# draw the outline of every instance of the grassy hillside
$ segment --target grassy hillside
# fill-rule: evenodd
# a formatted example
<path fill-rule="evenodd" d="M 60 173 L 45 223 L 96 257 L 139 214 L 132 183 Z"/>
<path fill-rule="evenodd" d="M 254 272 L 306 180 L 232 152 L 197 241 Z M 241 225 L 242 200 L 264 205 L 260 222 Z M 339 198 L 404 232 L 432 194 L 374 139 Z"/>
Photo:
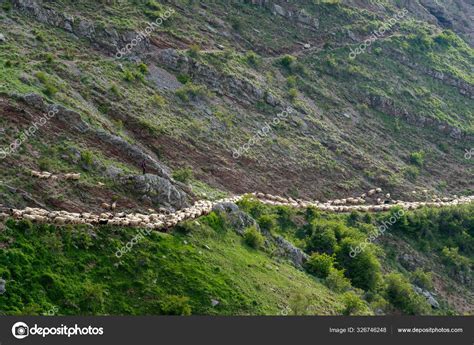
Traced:
<path fill-rule="evenodd" d="M 234 232 L 225 213 L 215 213 L 184 224 L 168 234 L 154 232 L 140 239 L 120 259 L 114 254 L 137 234 L 137 230 L 126 229 L 35 226 L 27 222 L 8 221 L 1 232 L 2 250 L 0 254 L 1 275 L 6 281 L 6 291 L 0 300 L 0 310 L 7 314 L 43 314 L 54 308 L 60 315 L 151 314 L 269 315 L 304 314 L 331 315 L 336 314 L 473 314 L 474 296 L 472 292 L 473 239 L 474 223 L 471 206 L 441 210 L 425 209 L 405 214 L 380 238 L 355 257 L 350 257 L 350 246 L 358 247 L 373 231 L 374 226 L 390 219 L 391 214 L 382 214 L 375 219 L 368 214 L 334 215 L 317 212 L 313 209 L 299 211 L 284 207 L 272 208 L 246 198 L 239 206 L 258 220 L 259 226 L 256 237 L 266 238 L 264 242 L 257 241 L 246 231 L 243 237 Z M 274 240 L 277 235 L 283 236 L 311 255 L 302 270 L 296 269 L 282 253 Z M 439 305 L 436 309 L 429 306 L 424 297 L 415 293 L 412 283 L 435 294 Z M 399 257 L 407 253 L 411 254 L 412 266 L 404 263 Z"/>

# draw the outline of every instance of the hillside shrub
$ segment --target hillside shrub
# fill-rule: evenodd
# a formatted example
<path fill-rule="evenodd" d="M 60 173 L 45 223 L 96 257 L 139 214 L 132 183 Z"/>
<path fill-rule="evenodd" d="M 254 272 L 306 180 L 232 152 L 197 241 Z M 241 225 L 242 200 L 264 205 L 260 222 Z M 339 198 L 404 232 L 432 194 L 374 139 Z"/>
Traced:
<path fill-rule="evenodd" d="M 315 275 L 320 278 L 325 278 L 329 275 L 330 271 L 333 267 L 334 263 L 334 257 L 329 255 L 325 253 L 320 254 L 318 253 L 313 253 L 309 258 L 305 264 L 307 271 Z"/>
<path fill-rule="evenodd" d="M 345 277 L 344 272 L 344 270 L 340 270 L 333 267 L 331 267 L 325 281 L 326 286 L 330 289 L 338 293 L 341 293 L 346 291 L 350 289 L 351 287 L 351 283 L 349 279 Z"/>
<path fill-rule="evenodd" d="M 189 167 L 183 167 L 185 168 L 178 169 L 173 172 L 172 177 L 177 181 L 188 184 L 187 183 L 193 178 L 193 172 L 191 168 Z"/>
<path fill-rule="evenodd" d="M 405 314 L 414 315 L 426 314 L 429 312 L 430 308 L 424 297 L 417 294 L 413 289 L 411 285 L 404 276 L 398 273 L 391 273 L 386 278 L 386 282 L 387 286 L 386 291 L 387 300 L 395 307 L 397 308 Z"/>
<path fill-rule="evenodd" d="M 255 226 L 254 226 L 247 228 L 244 233 L 244 240 L 246 244 L 255 249 L 258 249 L 262 247 L 264 243 L 264 238 L 260 232 L 259 232 Z"/>
<path fill-rule="evenodd" d="M 350 315 L 359 315 L 364 314 L 364 313 L 367 308 L 365 303 L 358 295 L 353 292 L 346 292 L 343 296 L 342 300 L 344 305 L 344 309 L 342 310 L 342 314 L 347 316 Z"/>
<path fill-rule="evenodd" d="M 344 238 L 341 242 L 336 253 L 337 262 L 342 268 L 346 269 L 345 274 L 351 281 L 354 286 L 368 291 L 377 289 L 382 281 L 381 270 L 381 265 L 370 246 L 366 246 L 365 249 L 353 257 L 351 257 L 351 252 L 358 246 L 362 244 L 361 242 L 350 238 Z"/>
<path fill-rule="evenodd" d="M 424 272 L 422 269 L 418 268 L 413 272 L 412 272 L 410 276 L 412 283 L 424 289 L 429 290 L 433 290 L 432 273 L 430 272 Z"/>
<path fill-rule="evenodd" d="M 424 162 L 425 154 L 423 151 L 417 151 L 419 152 L 414 152 L 410 154 L 410 162 L 415 165 L 421 167 L 422 167 Z"/>
<path fill-rule="evenodd" d="M 274 217 L 270 215 L 262 215 L 257 221 L 259 225 L 261 230 L 264 231 L 270 232 L 276 225 L 276 223 Z"/>

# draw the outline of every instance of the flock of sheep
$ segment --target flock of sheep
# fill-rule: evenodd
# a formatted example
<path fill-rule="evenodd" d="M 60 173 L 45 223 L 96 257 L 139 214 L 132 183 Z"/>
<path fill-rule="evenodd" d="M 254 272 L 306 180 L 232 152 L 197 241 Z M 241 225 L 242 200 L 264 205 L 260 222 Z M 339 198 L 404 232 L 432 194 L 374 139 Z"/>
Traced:
<path fill-rule="evenodd" d="M 162 210 L 157 212 L 151 209 L 149 214 L 135 213 L 129 213 L 117 212 L 119 213 L 106 212 L 99 214 L 94 214 L 85 212 L 81 213 L 75 213 L 63 211 L 50 211 L 39 208 L 32 208 L 28 207 L 22 210 L 14 209 L 10 209 L 6 212 L 0 212 L 0 221 L 5 220 L 11 217 L 18 220 L 23 219 L 38 223 L 62 225 L 71 224 L 86 224 L 91 226 L 102 225 L 110 225 L 124 227 L 133 227 L 146 228 L 156 230 L 165 230 L 176 226 L 179 222 L 190 219 L 194 219 L 210 213 L 215 203 L 204 200 L 196 202 L 193 206 L 179 210 L 174 213 L 166 212 Z M 237 202 L 242 197 L 234 197 L 221 200 L 220 202 Z"/>
<path fill-rule="evenodd" d="M 238 202 L 244 196 L 236 196 L 212 202 L 205 200 L 197 201 L 193 206 L 179 210 L 173 213 L 161 208 L 157 211 L 153 209 L 148 210 L 148 214 L 140 213 L 133 213 L 115 212 L 116 202 L 110 204 L 104 203 L 100 206 L 109 212 L 95 214 L 86 212 L 80 213 L 75 213 L 63 211 L 49 211 L 41 208 L 7 209 L 0 212 L 0 222 L 9 218 L 30 220 L 35 223 L 41 223 L 61 225 L 72 224 L 86 224 L 91 226 L 104 225 L 110 225 L 124 227 L 135 227 L 159 230 L 165 230 L 173 227 L 182 221 L 196 218 L 209 214 L 216 204 L 227 202 Z M 314 207 L 323 211 L 344 213 L 353 211 L 368 212 L 375 212 L 386 211 L 396 206 L 411 210 L 426 206 L 439 207 L 469 203 L 474 201 L 474 196 L 467 197 L 439 198 L 435 196 L 428 201 L 421 201 L 407 202 L 392 199 L 390 194 L 382 195 L 382 188 L 375 188 L 357 197 L 331 200 L 324 202 L 287 198 L 256 192 L 250 194 L 263 203 L 270 205 L 280 205 L 301 208 Z M 76 180 L 80 178 L 80 174 L 69 173 L 71 174 L 54 175 L 50 173 L 32 171 L 32 176 L 44 179 L 55 179 L 61 178 Z M 427 191 L 422 191 L 427 196 Z"/>
<path fill-rule="evenodd" d="M 79 180 L 81 175 L 79 174 L 81 173 L 67 173 L 58 175 L 45 171 L 40 172 L 38 171 L 32 170 L 31 173 L 32 176 L 35 177 L 42 179 L 47 179 L 56 180 L 60 179 L 71 180 Z"/>
<path fill-rule="evenodd" d="M 401 207 L 404 209 L 413 210 L 424 206 L 439 207 L 449 206 L 461 204 L 466 204 L 474 201 L 474 196 L 464 197 L 453 196 L 452 198 L 445 197 L 441 198 L 435 195 L 429 200 L 408 202 L 400 200 L 396 200 L 392 199 L 390 194 L 388 193 L 381 197 L 382 192 L 381 188 L 372 189 L 358 197 L 351 197 L 344 199 L 337 199 L 324 202 L 314 201 L 307 201 L 299 199 L 287 198 L 261 193 L 251 193 L 258 199 L 265 204 L 307 208 L 308 207 L 314 207 L 326 212 L 340 212 L 342 213 L 354 211 L 367 212 L 376 212 L 387 211 L 396 206 Z M 428 198 L 428 191 L 423 191 L 426 200 Z M 366 203 L 370 198 L 373 200 L 371 205 Z M 415 190 L 412 194 L 418 194 Z"/>

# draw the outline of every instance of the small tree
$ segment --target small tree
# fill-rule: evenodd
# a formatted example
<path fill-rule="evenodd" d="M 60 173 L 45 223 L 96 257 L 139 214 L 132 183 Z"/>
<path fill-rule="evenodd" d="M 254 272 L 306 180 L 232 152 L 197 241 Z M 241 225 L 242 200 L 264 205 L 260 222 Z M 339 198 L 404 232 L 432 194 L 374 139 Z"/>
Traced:
<path fill-rule="evenodd" d="M 321 254 L 317 253 L 313 253 L 310 257 L 306 263 L 306 267 L 309 272 L 321 278 L 326 278 L 333 267 L 334 261 L 333 257 L 324 253 Z"/>
<path fill-rule="evenodd" d="M 258 219 L 258 223 L 259 225 L 261 230 L 269 232 L 275 227 L 276 223 L 273 216 L 267 215 L 263 215 Z"/>
<path fill-rule="evenodd" d="M 343 295 L 344 310 L 342 311 L 343 315 L 362 315 L 367 308 L 363 300 L 357 295 L 353 292 L 348 292 Z"/>
<path fill-rule="evenodd" d="M 192 179 L 193 175 L 192 169 L 188 167 L 184 167 L 186 168 L 179 169 L 174 172 L 173 175 L 172 175 L 175 180 L 183 183 L 187 183 Z"/>
<path fill-rule="evenodd" d="M 339 293 L 344 292 L 350 289 L 351 288 L 351 284 L 350 280 L 345 277 L 344 274 L 344 270 L 339 270 L 335 268 L 330 268 L 329 273 L 326 279 L 326 286 L 330 289 L 334 291 Z"/>
<path fill-rule="evenodd" d="M 247 228 L 244 233 L 244 239 L 247 244 L 248 245 L 254 249 L 258 249 L 262 247 L 264 243 L 264 238 L 260 232 L 259 232 L 255 226 L 254 226 Z"/>

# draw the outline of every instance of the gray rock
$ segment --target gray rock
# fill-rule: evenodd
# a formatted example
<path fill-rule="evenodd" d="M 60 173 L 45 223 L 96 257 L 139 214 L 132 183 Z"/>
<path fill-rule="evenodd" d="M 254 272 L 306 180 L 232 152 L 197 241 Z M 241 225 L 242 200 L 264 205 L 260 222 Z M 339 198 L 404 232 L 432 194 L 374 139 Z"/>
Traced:
<path fill-rule="evenodd" d="M 213 307 L 217 306 L 220 302 L 219 301 L 215 299 L 211 299 L 211 304 Z"/>
<path fill-rule="evenodd" d="M 158 175 L 167 179 L 171 179 L 169 169 L 165 166 L 158 162 L 150 156 L 137 146 L 129 143 L 121 137 L 114 135 L 102 130 L 97 130 L 95 134 L 100 140 L 109 144 L 114 147 L 133 160 L 134 160 L 138 166 L 142 161 L 146 161 L 149 169 L 157 170 Z"/>
<path fill-rule="evenodd" d="M 244 212 L 240 210 L 236 204 L 228 202 L 230 203 L 221 203 L 217 204 L 213 207 L 213 211 L 218 213 L 225 214 L 225 217 L 229 223 L 232 227 L 238 234 L 243 235 L 246 228 L 253 226 L 259 227 L 257 223 L 251 216 Z"/>
<path fill-rule="evenodd" d="M 301 10 L 298 14 L 297 18 L 298 22 L 303 23 L 301 24 L 312 25 L 313 23 L 313 18 L 303 9 L 301 9 Z"/>
<path fill-rule="evenodd" d="M 130 175 L 122 177 L 121 180 L 122 184 L 128 188 L 131 193 L 138 194 L 142 194 L 142 197 L 147 197 L 155 204 L 163 205 L 167 207 L 172 207 L 179 209 L 189 206 L 186 193 L 178 187 L 174 186 L 171 181 L 162 177 L 152 174 L 146 174 L 144 175 Z"/>
<path fill-rule="evenodd" d="M 285 17 L 287 13 L 285 9 L 279 5 L 275 4 L 273 6 L 273 11 L 272 11 L 274 15 L 279 15 Z"/>
<path fill-rule="evenodd" d="M 4 279 L 0 279 L 0 294 L 2 294 L 6 292 L 6 288 L 5 287 L 6 281 Z"/>
<path fill-rule="evenodd" d="M 286 257 L 290 259 L 295 266 L 302 269 L 304 262 L 308 259 L 308 255 L 288 241 L 280 236 L 275 236 L 275 243 L 282 252 L 281 254 Z"/>
<path fill-rule="evenodd" d="M 0 32 L 0 42 L 5 42 L 6 41 L 6 37 L 2 34 Z"/>
<path fill-rule="evenodd" d="M 439 308 L 439 304 L 437 300 L 432 296 L 430 296 L 427 300 L 430 305 L 434 308 L 437 309 Z"/>
<path fill-rule="evenodd" d="M 122 174 L 123 174 L 123 170 L 112 165 L 109 166 L 108 165 L 104 173 L 106 177 L 113 179 L 117 178 L 118 177 Z"/>
<path fill-rule="evenodd" d="M 148 69 L 149 73 L 147 79 L 152 82 L 159 89 L 176 90 L 183 86 L 182 85 L 173 74 L 170 73 L 163 69 L 151 64 Z"/>
<path fill-rule="evenodd" d="M 269 92 L 267 92 L 265 101 L 272 106 L 274 106 L 278 105 L 278 101 L 275 97 L 274 95 Z"/>
<path fill-rule="evenodd" d="M 225 202 L 223 203 L 219 203 L 213 206 L 213 207 L 212 211 L 217 212 L 222 212 L 231 213 L 239 211 L 239 207 L 234 203 L 229 202 Z"/>
<path fill-rule="evenodd" d="M 23 96 L 23 99 L 25 103 L 36 108 L 41 110 L 43 109 L 45 104 L 44 103 L 42 96 L 38 95 L 40 94 L 31 93 Z"/>

